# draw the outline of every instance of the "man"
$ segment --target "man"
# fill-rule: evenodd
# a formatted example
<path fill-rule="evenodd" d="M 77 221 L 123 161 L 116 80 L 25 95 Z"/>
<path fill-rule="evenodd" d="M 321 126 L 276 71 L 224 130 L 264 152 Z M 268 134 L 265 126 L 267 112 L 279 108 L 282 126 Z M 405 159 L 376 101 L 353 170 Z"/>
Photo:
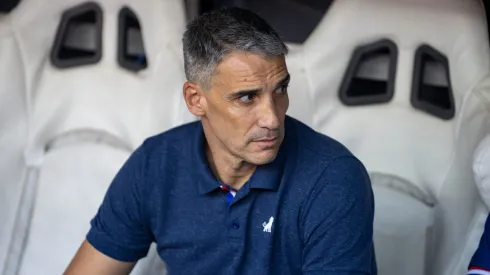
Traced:
<path fill-rule="evenodd" d="M 152 242 L 156 242 L 159 255 L 165 262 L 170 275 L 179 274 L 240 274 L 371 275 L 376 273 L 373 249 L 373 195 L 368 175 L 361 162 L 339 143 L 286 116 L 289 103 L 287 89 L 290 78 L 285 61 L 287 48 L 278 35 L 264 20 L 245 10 L 234 8 L 217 11 L 201 16 L 189 24 L 183 38 L 186 81 L 183 92 L 188 109 L 202 120 L 175 128 L 146 140 L 133 154 L 115 177 L 83 243 L 65 274 L 128 274 L 137 261 L 145 256 Z"/>
<path fill-rule="evenodd" d="M 490 214 L 486 220 L 484 232 L 480 240 L 480 244 L 472 258 L 469 266 L 469 270 L 467 275 L 490 275 Z"/>

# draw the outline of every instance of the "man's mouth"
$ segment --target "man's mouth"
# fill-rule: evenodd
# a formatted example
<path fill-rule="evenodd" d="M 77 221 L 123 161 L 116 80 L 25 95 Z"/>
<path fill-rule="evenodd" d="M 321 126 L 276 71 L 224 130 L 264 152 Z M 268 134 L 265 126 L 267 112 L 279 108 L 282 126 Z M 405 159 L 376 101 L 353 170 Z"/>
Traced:
<path fill-rule="evenodd" d="M 270 138 L 262 138 L 254 141 L 257 142 L 269 142 L 277 140 L 278 137 L 274 137 Z"/>
<path fill-rule="evenodd" d="M 273 137 L 275 138 L 264 138 L 256 140 L 253 142 L 255 143 L 264 149 L 270 148 L 274 147 L 274 146 L 278 141 L 279 140 L 278 137 Z"/>

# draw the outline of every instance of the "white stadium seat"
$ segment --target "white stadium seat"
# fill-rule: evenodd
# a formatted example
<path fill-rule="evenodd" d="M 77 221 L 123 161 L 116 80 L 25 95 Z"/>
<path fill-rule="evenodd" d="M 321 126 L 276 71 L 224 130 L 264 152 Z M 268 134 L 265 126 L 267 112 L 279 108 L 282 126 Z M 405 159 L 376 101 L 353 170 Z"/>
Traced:
<path fill-rule="evenodd" d="M 25 151 L 25 162 L 31 170 L 28 190 L 24 191 L 23 198 L 15 226 L 16 230 L 8 247 L 9 258 L 3 268 L 3 275 L 18 274 L 61 274 L 83 239 L 112 178 L 130 154 L 145 138 L 175 126 L 195 119 L 187 110 L 182 97 L 182 85 L 185 79 L 181 51 L 181 37 L 185 27 L 185 14 L 182 2 L 157 0 L 145 1 L 114 0 L 94 1 L 68 0 L 50 2 L 49 7 L 43 0 L 24 0 L 16 10 L 20 15 L 12 24 L 19 48 L 28 62 L 23 63 L 28 85 L 25 93 L 29 99 L 30 119 L 29 137 Z M 150 256 L 139 264 L 132 275 L 160 265 L 150 261 L 157 260 L 153 250 Z M 46 254 L 46 247 L 54 248 Z M 16 203 L 13 196 L 11 206 Z M 3 72 L 0 77 L 9 76 Z"/>
<path fill-rule="evenodd" d="M 488 96 L 489 90 L 479 86 L 490 70 L 490 56 L 484 8 L 479 0 L 353 0 L 334 2 L 326 16 L 302 47 L 304 66 L 312 96 L 312 127 L 340 141 L 362 160 L 372 176 L 376 205 L 374 240 L 380 274 L 461 274 L 466 266 L 459 261 L 461 248 L 465 246 L 471 225 L 479 215 L 479 201 L 471 170 L 473 152 L 478 143 L 490 129 L 490 115 L 487 101 L 482 99 L 482 94 Z"/>

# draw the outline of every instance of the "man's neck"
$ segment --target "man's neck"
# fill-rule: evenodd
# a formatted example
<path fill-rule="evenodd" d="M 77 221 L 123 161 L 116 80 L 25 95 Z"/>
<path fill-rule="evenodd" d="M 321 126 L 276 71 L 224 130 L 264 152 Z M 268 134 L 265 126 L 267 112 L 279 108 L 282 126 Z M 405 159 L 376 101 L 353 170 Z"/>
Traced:
<path fill-rule="evenodd" d="M 247 162 L 231 153 L 217 137 L 211 132 L 206 131 L 206 127 L 204 127 L 204 134 L 206 139 L 205 152 L 206 157 L 213 174 L 219 181 L 232 187 L 237 190 L 241 188 L 249 179 L 256 169 L 256 165 Z M 203 121 L 204 125 L 207 122 Z"/>
<path fill-rule="evenodd" d="M 218 180 L 223 183 L 228 185 L 237 190 L 241 188 L 245 184 L 255 171 L 256 166 L 236 157 L 229 153 L 214 149 L 209 143 L 206 147 L 206 156 L 210 167 L 213 173 Z"/>

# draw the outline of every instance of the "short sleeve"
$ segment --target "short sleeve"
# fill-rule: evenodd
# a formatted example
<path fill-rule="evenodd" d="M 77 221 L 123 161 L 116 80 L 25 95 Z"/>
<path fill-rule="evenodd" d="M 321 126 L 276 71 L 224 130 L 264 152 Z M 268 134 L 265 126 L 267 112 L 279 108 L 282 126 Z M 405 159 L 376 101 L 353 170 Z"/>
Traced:
<path fill-rule="evenodd" d="M 490 275 L 490 214 L 487 218 L 483 235 L 482 236 L 478 247 L 473 256 L 469 265 L 469 270 L 467 274 L 469 275 L 478 274 L 486 274 Z"/>
<path fill-rule="evenodd" d="M 91 228 L 87 235 L 87 241 L 99 251 L 104 254 L 116 260 L 128 262 L 134 262 L 146 256 L 152 241 L 152 236 L 146 222 L 144 202 L 147 188 L 145 175 L 146 167 L 146 156 L 143 145 L 136 150 L 128 159 L 113 180 L 108 189 L 103 201 L 91 223 Z"/>
<path fill-rule="evenodd" d="M 327 166 L 319 180 L 304 203 L 300 213 L 302 222 L 304 247 L 303 254 L 303 275 L 376 275 L 377 271 L 374 252 L 373 239 L 374 201 L 372 189 L 368 174 L 360 161 L 353 156 L 336 158 Z"/>

